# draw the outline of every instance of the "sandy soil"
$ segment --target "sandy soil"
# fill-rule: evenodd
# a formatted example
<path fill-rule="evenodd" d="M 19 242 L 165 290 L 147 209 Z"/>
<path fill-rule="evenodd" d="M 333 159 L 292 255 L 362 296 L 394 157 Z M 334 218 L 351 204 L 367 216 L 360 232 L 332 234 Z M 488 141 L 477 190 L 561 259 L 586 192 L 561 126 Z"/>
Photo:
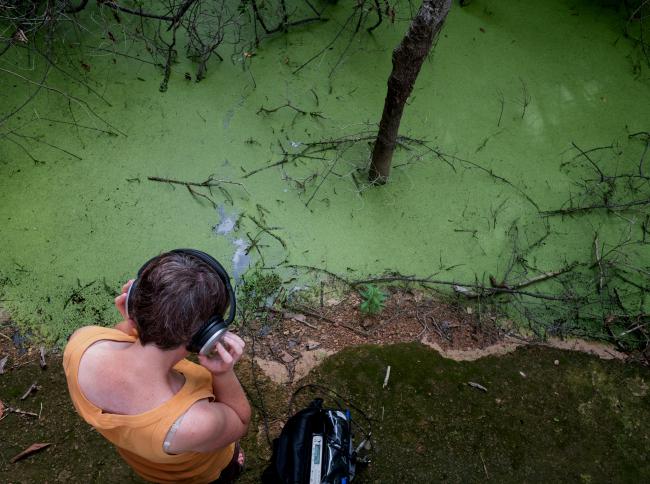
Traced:
<path fill-rule="evenodd" d="M 253 358 L 265 374 L 276 383 L 290 383 L 299 380 L 327 357 L 349 347 L 370 344 L 387 344 L 407 342 L 419 342 L 436 350 L 444 357 L 458 361 L 469 361 L 492 355 L 504 355 L 523 345 L 542 345 L 592 354 L 604 359 L 626 359 L 627 355 L 618 351 L 611 345 L 577 339 L 552 338 L 544 342 L 520 335 L 513 325 L 490 314 L 478 315 L 469 308 L 431 298 L 422 293 L 409 291 L 393 291 L 388 298 L 385 309 L 377 316 L 365 316 L 358 309 L 361 298 L 353 292 L 342 300 L 331 299 L 316 307 L 299 305 L 291 306 L 284 311 L 274 311 L 265 322 L 253 321 L 250 328 L 256 331 Z M 250 342 L 254 333 L 249 330 L 246 334 Z"/>

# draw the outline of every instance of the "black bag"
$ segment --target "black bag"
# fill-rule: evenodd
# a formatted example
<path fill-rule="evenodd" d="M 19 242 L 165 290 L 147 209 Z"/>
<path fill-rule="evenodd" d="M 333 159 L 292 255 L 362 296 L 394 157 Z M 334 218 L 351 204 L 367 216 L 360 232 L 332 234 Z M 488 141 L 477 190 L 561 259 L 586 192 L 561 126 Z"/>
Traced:
<path fill-rule="evenodd" d="M 323 407 L 323 399 L 317 398 L 311 402 L 309 406 L 290 417 L 278 438 L 274 440 L 271 463 L 262 476 L 262 484 L 309 484 L 310 480 L 322 484 L 343 484 L 350 483 L 354 477 L 356 468 L 356 454 L 353 448 L 350 411 Z M 311 470 L 320 467 L 315 471 Z"/>

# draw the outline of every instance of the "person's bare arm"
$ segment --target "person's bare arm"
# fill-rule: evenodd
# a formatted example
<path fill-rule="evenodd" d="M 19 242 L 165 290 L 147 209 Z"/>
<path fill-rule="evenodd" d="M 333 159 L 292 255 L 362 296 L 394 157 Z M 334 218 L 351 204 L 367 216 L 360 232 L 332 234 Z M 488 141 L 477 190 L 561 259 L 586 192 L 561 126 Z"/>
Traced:
<path fill-rule="evenodd" d="M 243 426 L 243 436 L 247 431 L 251 416 L 251 408 L 244 391 L 235 373 L 232 370 L 227 373 L 219 375 L 213 375 L 213 390 L 216 398 L 216 402 L 224 404 L 234 411 Z"/>
<path fill-rule="evenodd" d="M 223 448 L 245 436 L 247 428 L 232 408 L 220 402 L 211 402 L 207 400 L 201 400 L 193 405 L 185 414 L 179 427 L 174 436 L 170 438 L 169 453 L 174 454 L 189 452 L 212 452 Z"/>
<path fill-rule="evenodd" d="M 212 374 L 213 391 L 217 402 L 223 403 L 232 409 L 246 428 L 250 422 L 251 412 L 250 406 L 243 389 L 233 370 L 234 366 L 241 357 L 245 346 L 244 341 L 237 335 L 227 332 L 224 338 L 224 341 L 228 347 L 228 351 L 221 342 L 216 344 L 216 355 L 212 358 L 200 355 L 199 360 L 200 364 L 210 370 Z"/>
<path fill-rule="evenodd" d="M 217 450 L 230 444 L 246 435 L 251 416 L 251 409 L 244 391 L 235 374 L 233 368 L 234 364 L 241 358 L 245 344 L 239 337 L 229 332 L 224 339 L 229 349 L 218 343 L 215 348 L 218 356 L 211 358 L 199 355 L 199 362 L 212 373 L 212 383 L 215 402 L 204 400 L 196 403 L 186 414 L 170 446 L 170 452 L 175 453 L 191 451 L 200 452 L 208 452 Z"/>

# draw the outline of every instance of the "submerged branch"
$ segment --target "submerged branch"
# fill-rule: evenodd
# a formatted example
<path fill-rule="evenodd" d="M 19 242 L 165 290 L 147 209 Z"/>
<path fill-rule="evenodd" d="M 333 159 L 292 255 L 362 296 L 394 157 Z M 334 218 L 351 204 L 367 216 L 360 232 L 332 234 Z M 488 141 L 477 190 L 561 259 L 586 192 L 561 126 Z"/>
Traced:
<path fill-rule="evenodd" d="M 45 84 L 44 81 L 40 82 L 35 81 L 10 70 L 0 67 L 0 71 L 1 71 L 19 78 L 31 84 L 33 84 L 39 87 L 35 93 L 30 98 L 27 102 L 32 99 L 41 88 L 54 92 L 61 95 L 70 101 L 74 101 L 78 105 L 82 107 L 94 117 L 102 122 L 112 129 L 126 136 L 126 134 L 111 124 L 96 113 L 90 106 L 88 102 L 75 96 L 69 94 L 57 88 Z M 17 112 L 16 110 L 0 120 L 0 124 Z M 20 107 L 22 108 L 27 103 L 25 103 Z"/>
<path fill-rule="evenodd" d="M 316 117 L 325 119 L 325 118 L 320 111 L 305 111 L 292 105 L 290 102 L 288 102 L 275 108 L 270 109 L 264 108 L 262 105 L 256 114 L 270 114 L 278 111 L 284 108 L 288 108 L 295 111 L 299 114 L 304 115 L 309 115 L 312 117 Z"/>
<path fill-rule="evenodd" d="M 221 191 L 221 192 L 229 203 L 232 204 L 233 200 L 231 194 L 221 185 L 226 184 L 231 184 L 241 186 L 247 194 L 248 192 L 242 183 L 227 180 L 215 179 L 211 174 L 207 179 L 201 182 L 184 181 L 168 178 L 164 178 L 153 176 L 147 177 L 148 180 L 158 182 L 167 183 L 171 185 L 180 185 L 186 187 L 189 192 L 192 196 L 207 199 L 216 209 L 217 203 L 207 195 L 196 190 L 196 188 L 207 188 L 211 196 L 212 194 L 212 188 L 216 188 Z"/>
<path fill-rule="evenodd" d="M 172 22 L 176 21 L 176 16 L 173 16 L 157 14 L 142 11 L 142 9 L 136 10 L 121 6 L 114 0 L 99 0 L 98 3 L 114 10 L 129 14 L 134 15 L 145 18 L 167 21 Z"/>
<path fill-rule="evenodd" d="M 287 246 L 284 240 L 272 232 L 273 230 L 277 230 L 277 227 L 268 227 L 261 223 L 254 217 L 250 215 L 247 215 L 247 219 L 248 217 L 262 232 L 266 233 L 275 239 L 281 244 L 284 249 L 287 249 Z"/>
<path fill-rule="evenodd" d="M 489 287 L 474 283 L 469 284 L 430 278 L 419 278 L 412 276 L 396 275 L 393 276 L 373 278 L 352 282 L 352 286 L 371 283 L 383 283 L 402 282 L 419 284 L 424 285 L 438 285 L 451 286 L 457 294 L 473 299 L 477 298 L 495 296 L 501 294 L 522 295 L 541 299 L 557 301 L 571 301 L 576 299 L 570 296 L 557 296 L 520 290 L 516 288 L 500 287 Z M 536 280 L 525 281 L 518 287 L 523 287 L 556 276 L 552 275 L 548 275 L 545 277 L 540 277 Z M 557 275 L 567 271 L 557 273 Z"/>
<path fill-rule="evenodd" d="M 541 211 L 540 214 L 543 217 L 547 217 L 559 215 L 568 215 L 588 212 L 593 210 L 604 209 L 614 211 L 623 211 L 634 207 L 650 205 L 650 198 L 647 199 L 635 200 L 628 202 L 609 204 L 595 204 L 587 206 L 574 207 L 565 209 L 560 209 L 548 211 Z"/>

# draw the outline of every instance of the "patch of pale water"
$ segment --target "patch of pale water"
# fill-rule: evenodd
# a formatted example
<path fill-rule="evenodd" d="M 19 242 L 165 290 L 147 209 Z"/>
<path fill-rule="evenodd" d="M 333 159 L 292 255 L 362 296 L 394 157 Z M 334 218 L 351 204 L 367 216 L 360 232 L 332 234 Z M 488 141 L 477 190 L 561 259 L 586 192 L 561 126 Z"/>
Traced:
<path fill-rule="evenodd" d="M 251 261 L 247 251 L 250 245 L 244 239 L 238 238 L 233 241 L 236 248 L 232 259 L 233 271 L 232 271 L 235 282 L 238 282 L 249 267 Z"/>
<path fill-rule="evenodd" d="M 239 282 L 242 276 L 248 269 L 251 263 L 251 259 L 248 252 L 250 245 L 247 241 L 242 238 L 234 237 L 240 215 L 236 210 L 228 211 L 223 203 L 216 208 L 220 220 L 213 230 L 214 234 L 218 236 L 226 236 L 232 233 L 233 237 L 228 239 L 234 247 L 234 252 L 232 256 L 232 274 L 236 284 Z"/>
<path fill-rule="evenodd" d="M 239 216 L 238 212 L 227 213 L 225 206 L 222 204 L 217 207 L 216 209 L 219 215 L 219 222 L 214 228 L 214 232 L 218 235 L 225 235 L 231 233 L 236 227 Z"/>

